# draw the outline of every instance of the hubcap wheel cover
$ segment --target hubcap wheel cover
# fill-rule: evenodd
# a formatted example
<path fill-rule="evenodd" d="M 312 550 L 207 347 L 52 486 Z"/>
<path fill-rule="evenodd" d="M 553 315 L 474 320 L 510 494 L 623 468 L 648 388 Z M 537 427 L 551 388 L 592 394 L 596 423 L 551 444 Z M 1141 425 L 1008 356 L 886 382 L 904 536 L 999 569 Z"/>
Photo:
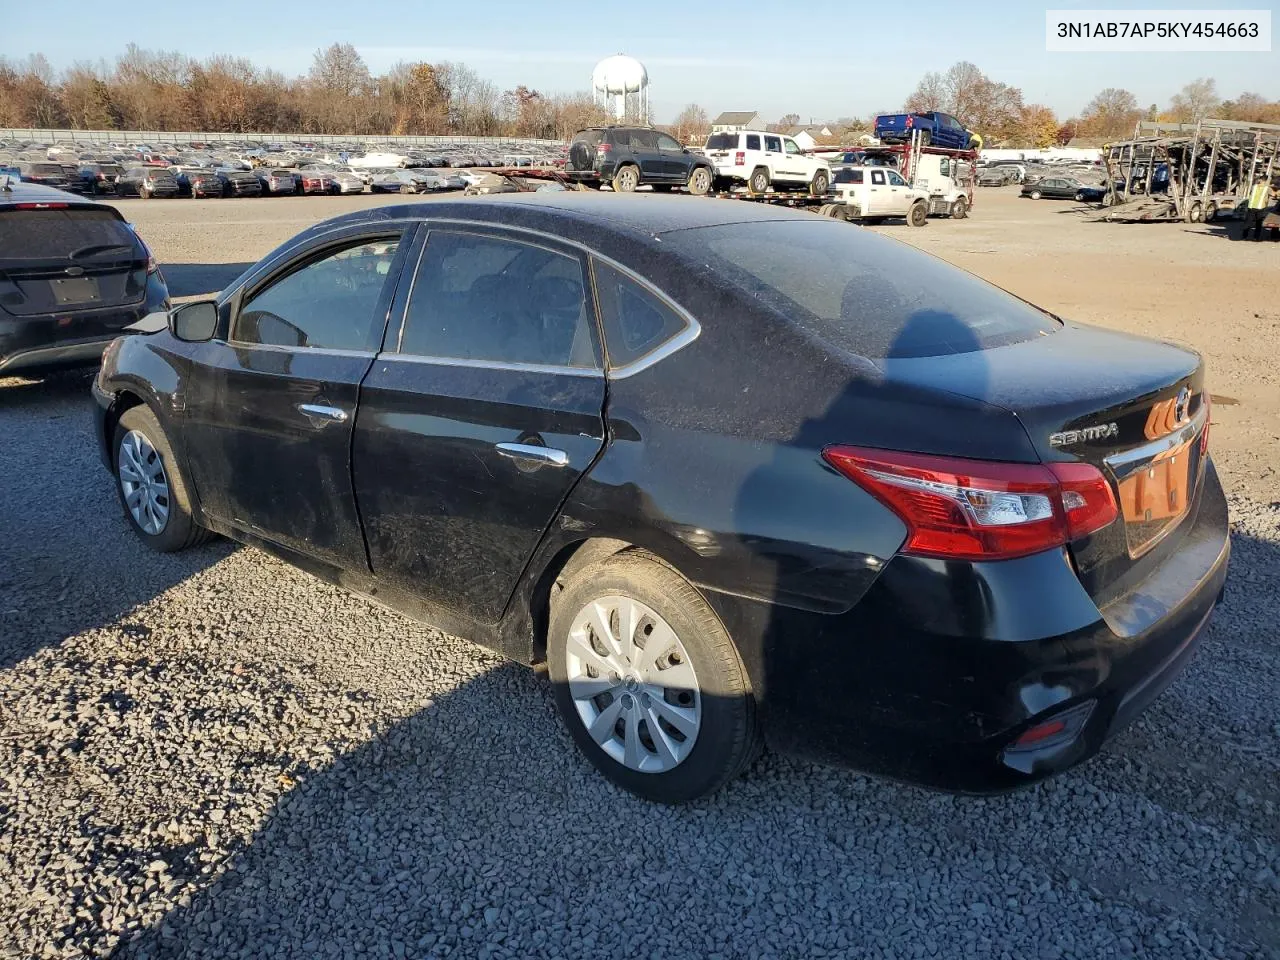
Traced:
<path fill-rule="evenodd" d="M 143 433 L 133 429 L 121 439 L 118 456 L 118 477 L 127 508 L 138 527 L 150 536 L 160 535 L 167 525 L 171 503 L 169 482 L 159 453 Z"/>
<path fill-rule="evenodd" d="M 702 705 L 698 680 L 687 651 L 674 630 L 648 605 L 629 597 L 607 595 L 587 603 L 573 619 L 566 642 L 567 685 L 576 711 L 588 735 L 607 755 L 630 770 L 642 773 L 662 773 L 672 770 L 687 758 L 696 743 L 702 720 Z"/>

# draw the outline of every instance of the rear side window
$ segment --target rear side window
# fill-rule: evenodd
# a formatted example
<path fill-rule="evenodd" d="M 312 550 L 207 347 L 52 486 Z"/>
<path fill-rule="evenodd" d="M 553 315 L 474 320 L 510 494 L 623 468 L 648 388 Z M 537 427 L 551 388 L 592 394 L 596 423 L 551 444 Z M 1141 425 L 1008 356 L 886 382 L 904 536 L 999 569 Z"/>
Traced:
<path fill-rule="evenodd" d="M 595 261 L 593 267 L 610 366 L 615 369 L 635 362 L 656 350 L 682 332 L 688 325 L 678 313 L 642 285 L 619 271 L 600 261 Z"/>
<path fill-rule="evenodd" d="M 581 261 L 548 248 L 500 237 L 432 230 L 414 281 L 398 352 L 425 357 L 593 369 L 598 367 Z"/>
<path fill-rule="evenodd" d="M 746 149 L 749 150 L 757 151 L 761 149 L 761 141 L 759 135 L 752 134 L 746 136 Z"/>
<path fill-rule="evenodd" d="M 710 136 L 707 141 L 704 149 L 713 150 L 726 150 L 736 148 L 738 139 L 737 134 L 727 133 L 715 133 Z"/>
<path fill-rule="evenodd" d="M 21 210 L 0 208 L 0 260 L 91 259 L 102 257 L 117 260 L 131 252 L 141 253 L 137 239 L 127 225 L 110 210 L 79 209 Z"/>
<path fill-rule="evenodd" d="M 831 347 L 873 359 L 932 356 L 972 352 L 1021 342 L 1058 331 L 1058 320 L 987 283 L 932 256 L 870 234 L 817 219 L 744 223 L 675 231 L 663 240 L 775 313 L 782 322 L 797 324 Z"/>
<path fill-rule="evenodd" d="M 371 350 L 382 337 L 382 324 L 377 322 L 377 307 L 387 283 L 399 244 L 398 237 L 374 240 L 364 239 L 323 255 L 253 294 L 240 308 L 232 339 L 241 343 L 289 347 L 352 350 Z"/>

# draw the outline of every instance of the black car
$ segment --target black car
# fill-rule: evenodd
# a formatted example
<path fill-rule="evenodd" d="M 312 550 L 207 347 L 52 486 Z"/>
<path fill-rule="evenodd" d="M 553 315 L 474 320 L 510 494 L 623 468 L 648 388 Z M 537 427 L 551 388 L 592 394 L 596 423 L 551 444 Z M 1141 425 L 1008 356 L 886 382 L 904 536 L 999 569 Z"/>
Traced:
<path fill-rule="evenodd" d="M 1079 201 L 1089 199 L 1088 194 L 1092 191 L 1105 194 L 1105 188 L 1085 184 L 1075 178 L 1050 176 L 1024 185 L 1020 192 L 1020 196 L 1038 200 L 1042 198 L 1055 199 L 1071 199 Z"/>
<path fill-rule="evenodd" d="M 117 194 L 117 179 L 125 172 L 121 165 L 109 162 L 82 162 L 78 167 L 77 173 L 80 183 L 79 192 L 92 196 Z"/>
<path fill-rule="evenodd" d="M 714 177 L 714 167 L 705 156 L 690 151 L 665 133 L 646 127 L 607 126 L 589 128 L 576 134 L 569 148 L 565 171 L 568 177 L 577 182 L 598 186 L 608 183 L 616 192 L 630 192 L 642 185 L 653 185 L 656 190 L 670 190 L 684 186 L 691 194 L 704 195 L 710 190 Z"/>
<path fill-rule="evenodd" d="M 179 195 L 193 199 L 222 197 L 224 186 L 222 180 L 212 168 L 200 167 L 176 167 L 171 170 L 179 187 Z"/>
<path fill-rule="evenodd" d="M 1200 357 L 1176 346 L 1067 323 L 907 245 L 820 216 L 761 205 L 564 192 L 521 194 L 370 209 L 317 224 L 274 251 L 216 299 L 177 308 L 166 332 L 123 338 L 109 349 L 94 389 L 101 447 L 132 529 L 155 550 L 178 550 L 215 531 L 268 550 L 318 575 L 527 663 L 546 662 L 561 714 L 583 752 L 609 777 L 646 798 L 678 802 L 710 792 L 745 768 L 764 736 L 777 749 L 949 789 L 986 792 L 1027 784 L 1084 760 L 1143 709 L 1185 666 L 1223 588 L 1229 549 L 1226 500 L 1206 448 L 1209 404 Z"/>
<path fill-rule="evenodd" d="M 126 167 L 116 182 L 117 192 L 122 197 L 135 195 L 143 199 L 160 198 L 172 198 L 179 195 L 180 189 L 178 180 L 168 167 L 156 166 L 135 166 Z"/>
<path fill-rule="evenodd" d="M 166 285 L 147 247 L 114 207 L 51 188 L 19 183 L 0 187 L 0 377 L 59 367 L 95 364 L 107 343 L 147 314 L 169 309 Z"/>
<path fill-rule="evenodd" d="M 222 185 L 222 193 L 224 197 L 258 196 L 262 195 L 262 185 L 256 173 L 252 171 L 226 167 L 219 167 L 214 170 Z"/>
<path fill-rule="evenodd" d="M 23 182 L 66 190 L 70 189 L 72 185 L 71 180 L 66 169 L 61 164 L 54 162 L 42 162 L 20 161 L 16 164 Z"/>

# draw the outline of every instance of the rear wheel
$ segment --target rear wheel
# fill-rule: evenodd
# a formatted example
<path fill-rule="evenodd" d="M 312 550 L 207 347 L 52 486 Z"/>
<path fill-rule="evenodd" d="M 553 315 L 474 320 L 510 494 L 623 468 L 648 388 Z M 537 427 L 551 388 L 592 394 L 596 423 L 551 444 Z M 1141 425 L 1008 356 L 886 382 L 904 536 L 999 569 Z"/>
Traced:
<path fill-rule="evenodd" d="M 907 223 L 913 227 L 922 227 L 926 224 L 928 212 L 924 201 L 917 201 L 910 209 L 907 216 Z"/>
<path fill-rule="evenodd" d="M 696 590 L 672 568 L 644 553 L 621 553 L 555 587 L 548 636 L 548 666 L 557 706 L 577 745 L 598 769 L 617 784 L 646 799 L 666 803 L 685 803 L 719 789 L 745 769 L 758 753 L 760 738 L 747 673 L 725 628 Z"/>
<path fill-rule="evenodd" d="M 118 421 L 113 444 L 117 492 L 126 517 L 134 531 L 147 546 L 159 552 L 174 552 L 202 542 L 212 535 L 194 521 L 188 490 L 170 446 L 153 412 L 147 406 L 137 406 L 125 411 Z"/>
<path fill-rule="evenodd" d="M 954 201 L 950 214 L 953 219 L 966 219 L 968 210 L 968 203 L 966 198 L 962 197 Z"/>
<path fill-rule="evenodd" d="M 1194 201 L 1190 206 L 1186 218 L 1189 223 L 1195 223 L 1202 222 L 1204 218 L 1203 207 L 1199 201 Z"/>
<path fill-rule="evenodd" d="M 612 187 L 617 192 L 633 192 L 639 185 L 640 178 L 638 168 L 630 164 L 618 169 L 612 181 Z"/>
<path fill-rule="evenodd" d="M 144 185 L 139 187 L 139 197 L 144 200 L 152 198 L 152 193 L 150 189 Z"/>
<path fill-rule="evenodd" d="M 705 195 L 710 191 L 713 179 L 710 171 L 704 167 L 697 167 L 691 172 L 687 185 L 687 189 L 690 194 L 697 196 Z"/>
<path fill-rule="evenodd" d="M 758 167 L 752 173 L 748 181 L 748 192 L 752 195 L 758 196 L 766 193 L 769 188 L 771 182 L 768 170 L 764 167 Z"/>
<path fill-rule="evenodd" d="M 814 176 L 809 186 L 809 191 L 811 196 L 818 197 L 824 196 L 828 192 L 829 184 L 829 176 L 826 171 L 819 170 Z"/>

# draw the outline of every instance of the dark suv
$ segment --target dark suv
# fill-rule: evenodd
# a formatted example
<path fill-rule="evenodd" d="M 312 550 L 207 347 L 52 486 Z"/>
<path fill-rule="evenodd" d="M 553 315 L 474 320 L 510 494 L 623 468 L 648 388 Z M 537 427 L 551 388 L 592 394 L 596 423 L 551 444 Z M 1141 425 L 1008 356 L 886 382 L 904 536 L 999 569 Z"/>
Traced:
<path fill-rule="evenodd" d="M 631 192 L 641 185 L 652 185 L 656 190 L 669 191 L 683 185 L 691 194 L 704 195 L 711 189 L 715 169 L 705 156 L 691 152 L 670 136 L 648 127 L 608 126 L 588 128 L 576 134 L 570 147 L 565 173 L 572 180 L 597 186 L 607 183 L 617 192 Z"/>
<path fill-rule="evenodd" d="M 169 309 L 168 291 L 150 251 L 116 209 L 105 204 L 35 184 L 15 183 L 0 175 L 0 377 L 38 369 L 97 364 L 107 343 L 148 314 Z"/>

